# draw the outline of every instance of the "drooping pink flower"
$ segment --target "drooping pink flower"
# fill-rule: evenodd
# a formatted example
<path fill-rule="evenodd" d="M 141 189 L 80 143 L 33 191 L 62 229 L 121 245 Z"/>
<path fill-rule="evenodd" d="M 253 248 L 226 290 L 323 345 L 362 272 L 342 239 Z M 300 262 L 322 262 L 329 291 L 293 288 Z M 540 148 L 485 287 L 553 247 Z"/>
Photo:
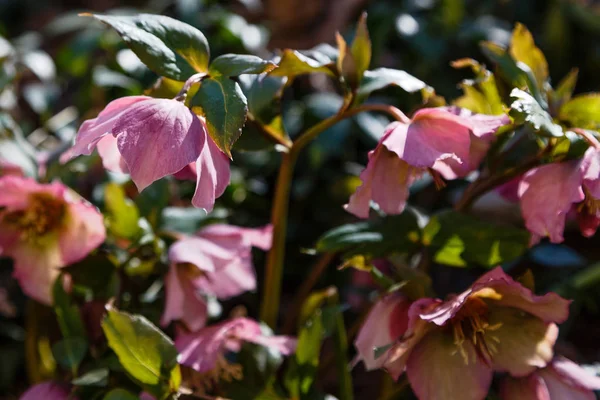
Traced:
<path fill-rule="evenodd" d="M 522 213 L 527 229 L 538 238 L 548 236 L 551 242 L 558 243 L 564 241 L 563 234 L 567 215 L 572 211 L 576 212 L 580 227 L 584 236 L 592 236 L 600 224 L 600 150 L 589 147 L 582 159 L 550 164 L 533 169 L 525 174 L 519 185 L 519 195 Z"/>
<path fill-rule="evenodd" d="M 31 179 L 12 176 L 0 177 L 0 254 L 14 258 L 14 276 L 26 294 L 45 304 L 52 304 L 51 287 L 55 279 L 59 274 L 59 268 L 82 259 L 105 240 L 105 229 L 102 215 L 97 209 L 61 183 L 40 184 Z"/>
<path fill-rule="evenodd" d="M 40 383 L 29 388 L 20 398 L 20 400 L 77 400 L 77 398 L 70 395 L 70 391 L 67 386 L 51 381 Z"/>
<path fill-rule="evenodd" d="M 166 176 L 176 174 L 195 162 L 196 189 L 192 201 L 193 205 L 210 211 L 214 206 L 215 199 L 222 195 L 229 182 L 230 175 L 228 158 L 216 145 L 207 133 L 205 122 L 197 116 L 179 100 L 157 99 L 145 96 L 129 96 L 112 101 L 96 118 L 84 122 L 80 128 L 73 147 L 62 160 L 81 155 L 88 155 L 97 147 L 106 169 L 118 172 L 127 172 L 140 191 L 155 181 Z"/>
<path fill-rule="evenodd" d="M 185 333 L 177 335 L 175 345 L 180 353 L 178 362 L 202 374 L 204 386 L 210 386 L 220 380 L 228 381 L 241 379 L 243 372 L 240 365 L 230 363 L 225 357 L 226 353 L 231 352 L 235 353 L 239 352 L 244 342 L 253 343 L 274 349 L 283 355 L 291 355 L 295 350 L 297 342 L 295 338 L 287 336 L 269 336 L 264 333 L 259 323 L 248 318 L 240 317 L 228 320 L 218 324 L 206 327 L 195 333 Z"/>
<path fill-rule="evenodd" d="M 497 129 L 509 121 L 507 116 L 491 116 L 478 114 L 456 107 L 442 107 L 440 108 L 427 108 L 417 111 L 410 122 L 394 122 L 387 127 L 375 150 L 370 152 L 367 166 L 360 176 L 362 184 L 352 196 L 345 207 L 348 211 L 361 218 L 368 218 L 370 200 L 376 202 L 383 211 L 389 214 L 398 214 L 403 211 L 409 194 L 409 187 L 424 172 L 431 169 L 447 179 L 454 179 L 465 176 L 478 167 L 486 153 Z"/>
<path fill-rule="evenodd" d="M 524 400 L 596 400 L 593 390 L 600 390 L 600 378 L 589 373 L 578 365 L 563 357 L 556 357 L 545 368 L 537 370 L 528 376 L 520 378 L 507 377 L 503 379 L 500 389 L 500 398 L 503 400 L 511 400 L 515 399 Z"/>
<path fill-rule="evenodd" d="M 205 325 L 207 316 L 206 295 L 213 295 L 220 299 L 226 299 L 256 289 L 256 278 L 251 255 L 252 246 L 266 250 L 271 247 L 272 235 L 272 227 L 268 225 L 262 228 L 254 229 L 221 224 L 213 224 L 203 229 L 194 236 L 186 237 L 174 243 L 169 250 L 170 268 L 165 280 L 166 290 L 166 303 L 161 322 L 164 327 L 174 320 L 182 320 L 192 332 Z"/>
<path fill-rule="evenodd" d="M 553 358 L 553 347 L 558 335 L 557 323 L 564 322 L 568 316 L 569 301 L 553 293 L 537 296 L 504 273 L 501 268 L 496 268 L 481 277 L 466 291 L 445 301 L 429 298 L 419 299 L 410 305 L 406 324 L 404 310 L 400 318 L 406 325 L 405 331 L 380 360 L 376 359 L 372 366 L 382 365 L 396 380 L 405 371 L 414 391 L 419 399 L 459 398 L 467 400 L 481 400 L 487 394 L 492 377 L 493 371 L 507 372 L 513 376 L 525 376 L 546 365 Z M 373 325 L 362 329 L 368 332 L 377 329 L 389 329 L 391 317 L 386 318 L 378 312 L 383 327 Z M 377 332 L 373 332 L 370 337 L 376 337 Z"/>

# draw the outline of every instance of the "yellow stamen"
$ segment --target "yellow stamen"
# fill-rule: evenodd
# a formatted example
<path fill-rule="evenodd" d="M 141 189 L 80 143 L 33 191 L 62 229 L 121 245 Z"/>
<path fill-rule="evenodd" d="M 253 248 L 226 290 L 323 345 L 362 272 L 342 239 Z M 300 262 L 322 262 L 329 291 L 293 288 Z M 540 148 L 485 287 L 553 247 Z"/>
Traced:
<path fill-rule="evenodd" d="M 229 363 L 223 355 L 218 355 L 214 368 L 209 371 L 202 373 L 194 372 L 190 380 L 194 387 L 201 392 L 206 393 L 213 391 L 218 386 L 219 382 L 225 382 L 229 383 L 235 380 L 243 380 L 243 373 L 242 366 L 238 364 Z"/>
<path fill-rule="evenodd" d="M 41 192 L 43 193 L 34 193 L 30 195 L 28 208 L 22 210 L 7 212 L 2 217 L 3 222 L 13 227 L 21 233 L 23 239 L 29 241 L 34 241 L 57 230 L 63 224 L 66 211 L 66 204 L 60 199 L 58 199 L 50 194 Z"/>

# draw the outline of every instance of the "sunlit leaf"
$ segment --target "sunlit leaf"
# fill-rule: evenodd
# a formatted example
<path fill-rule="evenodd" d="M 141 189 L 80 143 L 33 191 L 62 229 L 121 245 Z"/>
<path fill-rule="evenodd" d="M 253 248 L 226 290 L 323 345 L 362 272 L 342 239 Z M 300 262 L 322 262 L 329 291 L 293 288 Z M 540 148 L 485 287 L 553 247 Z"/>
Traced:
<path fill-rule="evenodd" d="M 102 400 L 138 400 L 139 396 L 135 395 L 128 391 L 124 389 L 118 388 L 114 389 L 113 389 L 104 396 Z"/>
<path fill-rule="evenodd" d="M 72 384 L 78 386 L 86 386 L 103 387 L 107 386 L 108 382 L 109 370 L 105 368 L 98 368 L 90 371 L 72 380 Z"/>
<path fill-rule="evenodd" d="M 425 83 L 404 71 L 386 68 L 380 68 L 373 70 L 365 71 L 363 77 L 360 87 L 358 88 L 357 95 L 358 101 L 362 101 L 368 97 L 373 92 L 389 86 L 397 86 L 409 93 L 417 92 L 428 87 Z"/>
<path fill-rule="evenodd" d="M 600 129 L 600 93 L 591 93 L 577 96 L 567 102 L 560 108 L 559 115 L 560 119 L 569 123 L 574 127 L 593 129 Z"/>
<path fill-rule="evenodd" d="M 552 118 L 548 112 L 528 93 L 515 88 L 511 93 L 511 98 L 515 99 L 511 105 L 510 115 L 514 118 L 517 123 L 529 123 L 533 129 L 544 135 L 559 137 L 565 135 L 561 127 L 553 122 Z"/>
<path fill-rule="evenodd" d="M 297 51 L 287 49 L 283 51 L 283 53 L 277 69 L 270 72 L 271 76 L 287 77 L 292 79 L 300 75 L 314 73 L 323 73 L 327 75 L 334 76 L 334 74 L 330 67 L 331 67 L 331 59 L 326 62 L 318 61 L 310 57 L 304 55 Z"/>
<path fill-rule="evenodd" d="M 225 54 L 214 59 L 211 63 L 209 69 L 209 74 L 212 76 L 224 75 L 229 77 L 234 76 L 238 76 L 242 74 L 258 74 L 271 71 L 276 68 L 276 65 L 272 62 L 253 55 Z"/>
<path fill-rule="evenodd" d="M 106 221 L 109 231 L 117 237 L 131 239 L 138 235 L 141 230 L 138 223 L 140 216 L 139 211 L 134 202 L 127 197 L 123 188 L 119 185 L 115 183 L 109 183 L 105 185 L 104 201 L 107 212 Z"/>
<path fill-rule="evenodd" d="M 517 23 L 513 31 L 509 48 L 509 53 L 515 61 L 524 63 L 531 69 L 536 79 L 538 87 L 541 89 L 548 78 L 548 65 L 545 57 L 542 51 L 536 46 L 532 35 L 529 31 L 523 24 Z"/>

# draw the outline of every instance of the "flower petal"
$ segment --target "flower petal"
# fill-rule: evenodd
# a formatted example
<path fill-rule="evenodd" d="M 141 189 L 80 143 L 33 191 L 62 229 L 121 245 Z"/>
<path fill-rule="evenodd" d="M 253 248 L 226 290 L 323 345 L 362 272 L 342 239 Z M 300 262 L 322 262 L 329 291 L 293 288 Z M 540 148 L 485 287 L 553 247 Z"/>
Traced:
<path fill-rule="evenodd" d="M 60 384 L 51 381 L 47 381 L 35 385 L 29 388 L 20 398 L 20 400 L 41 400 L 39 399 L 48 400 L 75 400 L 78 398 L 70 396 L 70 390 L 66 387 Z"/>
<path fill-rule="evenodd" d="M 19 283 L 24 293 L 36 300 L 47 305 L 52 305 L 52 286 L 59 274 L 59 269 L 62 265 L 62 258 L 58 248 L 55 243 L 49 241 L 42 246 L 34 246 L 29 245 L 25 242 L 18 243 L 9 253 L 14 260 L 14 267 L 13 276 Z"/>
<path fill-rule="evenodd" d="M 113 128 L 116 120 L 133 105 L 139 102 L 150 99 L 150 97 L 144 96 L 129 96 L 114 100 L 107 105 L 99 114 L 97 118 L 84 121 L 77 134 L 74 145 L 68 152 L 68 156 L 60 161 L 68 161 L 68 159 L 81 155 L 90 155 L 97 144 L 105 135 L 112 133 Z"/>
<path fill-rule="evenodd" d="M 171 264 L 165 280 L 166 303 L 161 319 L 161 326 L 168 326 L 171 321 L 182 320 L 191 332 L 197 331 L 205 325 L 208 315 L 208 309 L 207 304 L 203 297 L 197 293 L 191 282 L 178 274 L 178 265 Z"/>
<path fill-rule="evenodd" d="M 232 329 L 232 335 L 241 340 L 261 345 L 262 346 L 272 348 L 285 355 L 290 355 L 296 350 L 297 341 L 295 338 L 288 336 L 280 336 L 274 335 L 268 336 L 263 333 L 259 323 L 249 318 L 237 318 L 232 321 L 237 322 Z"/>
<path fill-rule="evenodd" d="M 240 237 L 246 247 L 254 246 L 264 250 L 269 250 L 271 247 L 273 226 L 269 224 L 259 228 L 248 228 L 224 224 L 211 224 L 201 230 L 198 234 L 198 236 L 214 241 L 222 240 L 237 241 Z"/>
<path fill-rule="evenodd" d="M 408 310 L 411 302 L 405 297 L 397 292 L 384 297 L 378 301 L 370 311 L 359 332 L 354 343 L 358 353 L 356 359 L 358 361 L 363 361 L 367 370 L 381 368 L 389 355 L 390 349 L 375 359 L 375 349 L 390 345 L 402 336 L 408 327 Z"/>
<path fill-rule="evenodd" d="M 207 247 L 215 246 L 211 242 L 199 237 L 185 237 L 173 243 L 169 249 L 168 257 L 171 263 L 189 263 L 194 265 L 203 271 L 213 271 L 216 269 L 212 258 L 207 255 L 205 251 Z"/>
<path fill-rule="evenodd" d="M 550 400 L 560 400 L 564 399 L 573 400 L 595 400 L 596 398 L 592 388 L 585 388 L 572 384 L 576 382 L 569 379 L 569 377 L 557 373 L 553 368 L 549 367 L 537 372 L 543 378 L 544 382 L 548 389 Z"/>
<path fill-rule="evenodd" d="M 224 192 L 230 181 L 230 171 L 229 160 L 225 154 L 219 149 L 210 137 L 206 134 L 206 130 L 203 124 L 204 134 L 204 141 L 201 147 L 202 149 L 196 161 L 196 189 L 192 199 L 192 204 L 196 207 L 203 208 L 208 212 L 212 211 L 216 198 L 220 197 Z"/>
<path fill-rule="evenodd" d="M 514 378 L 507 376 L 501 381 L 500 388 L 500 400 L 552 400 L 543 379 L 535 373 L 523 378 Z"/>
<path fill-rule="evenodd" d="M 553 347 L 558 336 L 558 327 L 552 323 L 548 324 L 534 316 L 515 308 L 505 307 L 489 307 L 488 321 L 491 326 L 498 325 L 498 329 L 485 331 L 486 342 L 494 347 L 491 351 L 492 355 L 492 363 L 494 370 L 508 372 L 513 376 L 520 377 L 525 376 L 539 368 L 544 368 L 553 358 Z"/>
<path fill-rule="evenodd" d="M 600 199 L 600 150 L 590 147 L 585 153 L 583 158 L 581 167 L 583 172 L 583 176 L 584 184 L 594 198 Z"/>
<path fill-rule="evenodd" d="M 569 385 L 585 390 L 600 390 L 600 377 L 593 375 L 579 366 L 579 365 L 564 357 L 558 357 L 553 358 L 554 359 L 547 370 L 552 373 L 558 375 L 562 381 Z"/>
<path fill-rule="evenodd" d="M 559 243 L 564 240 L 563 235 L 566 215 L 574 203 L 581 202 L 584 198 L 582 187 L 583 175 L 578 161 L 570 161 L 566 162 L 549 164 L 532 170 L 525 174 L 519 186 L 518 194 L 521 201 L 522 214 L 529 231 L 542 237 L 548 236 L 552 242 Z"/>
<path fill-rule="evenodd" d="M 25 178 L 13 175 L 9 175 L 0 177 L 0 207 L 5 207 L 11 210 L 19 210 L 27 208 L 29 202 L 28 195 L 39 191 L 44 190 L 44 186 L 38 183 L 34 180 L 30 178 Z"/>
<path fill-rule="evenodd" d="M 112 133 L 117 139 L 119 150 L 127 165 L 132 179 L 140 191 L 155 181 L 165 176 L 176 173 L 198 158 L 206 140 L 206 130 L 196 115 L 181 102 L 167 99 L 149 99 L 132 105 L 115 121 Z"/>
<path fill-rule="evenodd" d="M 468 342 L 464 346 L 468 363 L 457 349 L 452 337 L 439 330 L 435 330 L 426 335 L 414 348 L 410 354 L 406 368 L 408 379 L 414 392 L 420 400 L 449 399 L 474 400 L 483 400 L 487 394 L 492 378 L 492 370 L 479 360 L 474 348 Z"/>
<path fill-rule="evenodd" d="M 117 139 L 112 135 L 106 135 L 97 142 L 96 147 L 101 158 L 104 168 L 110 171 L 118 173 L 127 173 L 129 172 L 126 164 L 118 148 Z"/>

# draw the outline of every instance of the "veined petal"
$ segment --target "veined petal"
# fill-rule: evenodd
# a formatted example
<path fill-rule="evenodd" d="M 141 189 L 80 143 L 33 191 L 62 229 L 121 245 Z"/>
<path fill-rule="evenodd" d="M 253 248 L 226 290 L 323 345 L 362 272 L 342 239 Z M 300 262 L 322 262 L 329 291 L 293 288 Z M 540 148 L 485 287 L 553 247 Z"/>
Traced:
<path fill-rule="evenodd" d="M 591 388 L 584 388 L 579 386 L 573 385 L 573 381 L 569 381 L 568 378 L 558 374 L 550 366 L 538 372 L 539 376 L 543 379 L 549 393 L 549 400 L 560 400 L 564 399 L 573 400 L 595 400 L 596 396 Z"/>
<path fill-rule="evenodd" d="M 537 168 L 526 173 L 520 183 L 518 192 L 521 203 L 522 213 L 529 231 L 542 237 L 548 236 L 552 242 L 559 243 L 564 240 L 563 235 L 566 215 L 574 203 L 581 202 L 584 198 L 582 187 L 583 176 L 578 160 L 559 163 L 554 163 Z"/>
<path fill-rule="evenodd" d="M 515 308 L 505 307 L 490 307 L 488 315 L 488 321 L 491 326 L 498 326 L 493 330 L 485 330 L 485 339 L 489 346 L 494 370 L 509 372 L 512 376 L 519 377 L 525 376 L 539 368 L 545 367 L 552 359 L 554 345 L 558 336 L 558 327 L 552 323 L 546 323 L 534 316 Z"/>
<path fill-rule="evenodd" d="M 503 379 L 500 385 L 500 400 L 552 400 L 543 379 L 535 373 L 523 378 L 514 378 L 507 376 Z"/>
<path fill-rule="evenodd" d="M 208 315 L 208 307 L 206 302 L 202 295 L 198 293 L 193 284 L 185 275 L 178 273 L 179 265 L 171 264 L 167 275 L 165 279 L 165 287 L 166 299 L 165 308 L 161 320 L 161 325 L 166 326 L 172 321 L 180 320 L 187 326 L 190 331 L 195 332 L 205 326 Z"/>
<path fill-rule="evenodd" d="M 204 137 L 203 142 L 201 145 L 201 151 L 196 161 L 196 189 L 192 199 L 192 204 L 196 207 L 203 208 L 208 212 L 212 211 L 216 198 L 220 197 L 224 192 L 230 181 L 230 171 L 229 160 L 225 154 L 221 151 L 207 134 L 202 122 Z"/>
<path fill-rule="evenodd" d="M 173 243 L 169 249 L 168 257 L 171 263 L 189 263 L 194 265 L 204 272 L 215 270 L 215 265 L 212 258 L 206 254 L 207 247 L 214 246 L 211 242 L 199 237 L 186 237 Z"/>
<path fill-rule="evenodd" d="M 457 349 L 452 337 L 439 330 L 434 330 L 426 335 L 414 348 L 410 354 L 406 368 L 408 379 L 414 392 L 420 400 L 454 399 L 469 400 L 483 400 L 487 394 L 492 378 L 492 371 L 487 365 L 480 361 L 473 346 L 468 342 L 463 345 L 464 355 Z"/>
<path fill-rule="evenodd" d="M 117 139 L 112 135 L 106 135 L 97 142 L 96 147 L 101 158 L 104 168 L 110 171 L 118 173 L 129 173 L 128 168 L 118 148 Z"/>
<path fill-rule="evenodd" d="M 232 328 L 232 336 L 244 341 L 254 343 L 266 347 L 272 348 L 278 351 L 284 355 L 292 354 L 296 350 L 297 341 L 295 338 L 288 336 L 278 336 L 276 335 L 268 336 L 263 333 L 259 323 L 249 318 L 236 318 L 231 321 L 236 323 Z"/>
<path fill-rule="evenodd" d="M 377 369 L 383 366 L 389 355 L 389 350 L 375 359 L 375 352 L 377 348 L 388 346 L 392 344 L 402 336 L 408 327 L 408 310 L 411 302 L 405 297 L 398 293 L 392 293 L 379 300 L 370 311 L 359 332 L 354 343 L 358 353 L 356 357 L 357 361 L 363 361 L 367 370 Z"/>
<path fill-rule="evenodd" d="M 600 390 L 600 377 L 593 375 L 579 366 L 579 365 L 564 357 L 555 357 L 547 369 L 548 372 L 558 375 L 563 382 L 568 385 L 584 390 L 592 391 L 593 390 Z"/>
<path fill-rule="evenodd" d="M 206 238 L 208 240 L 223 240 L 237 241 L 239 237 L 246 247 L 254 246 L 266 251 L 271 248 L 272 240 L 272 233 L 273 229 L 271 224 L 258 228 L 248 228 L 224 224 L 211 224 L 201 230 L 198 234 L 198 236 Z"/>
<path fill-rule="evenodd" d="M 150 99 L 134 104 L 118 117 L 111 132 L 117 138 L 118 148 L 126 163 L 132 179 L 140 191 L 155 181 L 165 176 L 176 173 L 192 162 L 197 160 L 206 139 L 206 132 L 203 125 L 195 114 L 180 101 L 166 99 Z"/>

